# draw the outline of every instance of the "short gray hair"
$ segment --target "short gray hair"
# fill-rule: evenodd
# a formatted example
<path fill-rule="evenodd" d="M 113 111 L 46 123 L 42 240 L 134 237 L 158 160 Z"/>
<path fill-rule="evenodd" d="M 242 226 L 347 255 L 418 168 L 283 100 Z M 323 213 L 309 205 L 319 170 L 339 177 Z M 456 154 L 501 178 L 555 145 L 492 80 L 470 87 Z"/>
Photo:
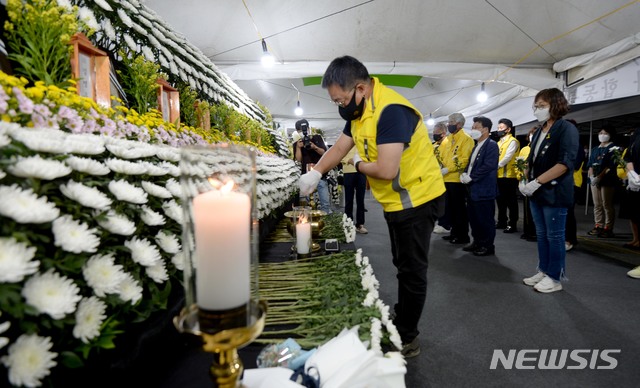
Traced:
<path fill-rule="evenodd" d="M 448 116 L 449 120 L 459 124 L 463 127 L 466 121 L 464 116 L 460 113 L 452 113 L 452 114 Z"/>
<path fill-rule="evenodd" d="M 436 129 L 438 129 L 442 132 L 446 133 L 447 131 L 447 122 L 445 121 L 441 121 L 437 123 L 433 126 L 434 130 L 433 132 L 435 133 Z"/>

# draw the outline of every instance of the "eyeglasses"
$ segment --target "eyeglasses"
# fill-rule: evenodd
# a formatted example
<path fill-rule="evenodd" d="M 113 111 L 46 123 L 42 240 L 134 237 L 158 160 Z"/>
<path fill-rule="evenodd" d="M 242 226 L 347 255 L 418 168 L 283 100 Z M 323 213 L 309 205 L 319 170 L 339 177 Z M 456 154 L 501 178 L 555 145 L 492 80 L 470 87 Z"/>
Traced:
<path fill-rule="evenodd" d="M 341 101 L 335 100 L 331 100 L 335 105 L 339 107 L 343 107 L 347 104 L 344 103 L 347 101 L 343 100 Z M 353 98 L 355 94 L 356 85 L 348 92 L 354 92 L 351 96 L 348 101 L 350 102 L 351 98 Z"/>
<path fill-rule="evenodd" d="M 532 108 L 533 112 L 534 111 L 541 109 L 545 109 L 550 108 L 550 105 L 533 105 Z"/>

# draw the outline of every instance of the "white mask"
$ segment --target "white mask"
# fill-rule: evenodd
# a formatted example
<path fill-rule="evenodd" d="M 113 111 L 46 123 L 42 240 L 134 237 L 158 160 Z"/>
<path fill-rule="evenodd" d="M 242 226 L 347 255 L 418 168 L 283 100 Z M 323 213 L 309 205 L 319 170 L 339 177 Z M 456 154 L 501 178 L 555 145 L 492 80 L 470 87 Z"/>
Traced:
<path fill-rule="evenodd" d="M 473 138 L 472 139 L 476 140 L 480 138 L 482 134 L 481 133 L 479 130 L 472 129 L 469 131 L 469 135 Z"/>
<path fill-rule="evenodd" d="M 548 120 L 550 117 L 549 108 L 545 108 L 543 109 L 537 109 L 534 111 L 534 115 L 539 122 L 543 122 Z"/>
<path fill-rule="evenodd" d="M 609 141 L 610 140 L 610 136 L 605 134 L 600 134 L 598 137 L 598 138 L 601 143 L 605 143 Z"/>

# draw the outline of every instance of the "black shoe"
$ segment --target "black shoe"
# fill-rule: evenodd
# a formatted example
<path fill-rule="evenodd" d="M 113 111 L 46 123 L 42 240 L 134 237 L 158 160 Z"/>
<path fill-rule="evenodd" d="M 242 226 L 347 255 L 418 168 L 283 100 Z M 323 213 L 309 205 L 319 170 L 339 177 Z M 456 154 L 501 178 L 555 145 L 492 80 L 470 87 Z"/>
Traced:
<path fill-rule="evenodd" d="M 449 241 L 449 240 L 453 239 L 453 236 L 449 235 L 446 235 L 441 237 L 443 238 L 441 239 L 445 240 Z"/>
<path fill-rule="evenodd" d="M 474 243 L 472 243 L 465 245 L 462 249 L 463 251 L 472 252 L 480 248 L 479 246 Z"/>
<path fill-rule="evenodd" d="M 485 256 L 494 255 L 495 251 L 495 249 L 493 248 L 481 247 L 471 252 L 476 256 Z"/>
<path fill-rule="evenodd" d="M 537 242 L 537 236 L 527 236 L 526 239 L 526 241 L 533 242 Z"/>
<path fill-rule="evenodd" d="M 512 226 L 507 226 L 503 231 L 503 233 L 515 233 L 517 232 L 517 228 Z"/>
<path fill-rule="evenodd" d="M 613 232 L 609 229 L 603 229 L 597 236 L 597 237 L 604 238 L 610 238 L 614 237 L 614 236 Z"/>
<path fill-rule="evenodd" d="M 506 224 L 498 223 L 496 223 L 495 228 L 498 229 L 504 229 L 508 226 Z"/>
<path fill-rule="evenodd" d="M 465 239 L 457 237 L 455 237 L 449 240 L 449 242 L 453 244 L 467 244 L 471 241 L 470 240 L 469 238 Z"/>

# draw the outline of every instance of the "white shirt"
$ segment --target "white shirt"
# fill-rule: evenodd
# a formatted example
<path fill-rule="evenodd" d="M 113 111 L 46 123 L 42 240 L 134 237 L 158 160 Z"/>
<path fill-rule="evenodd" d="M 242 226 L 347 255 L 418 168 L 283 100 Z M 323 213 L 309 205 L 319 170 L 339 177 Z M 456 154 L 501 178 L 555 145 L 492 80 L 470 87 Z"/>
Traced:
<path fill-rule="evenodd" d="M 471 155 L 469 165 L 467 172 L 469 174 L 471 174 L 472 168 L 476 158 L 480 149 L 485 143 L 487 139 L 478 142 L 477 145 Z"/>

